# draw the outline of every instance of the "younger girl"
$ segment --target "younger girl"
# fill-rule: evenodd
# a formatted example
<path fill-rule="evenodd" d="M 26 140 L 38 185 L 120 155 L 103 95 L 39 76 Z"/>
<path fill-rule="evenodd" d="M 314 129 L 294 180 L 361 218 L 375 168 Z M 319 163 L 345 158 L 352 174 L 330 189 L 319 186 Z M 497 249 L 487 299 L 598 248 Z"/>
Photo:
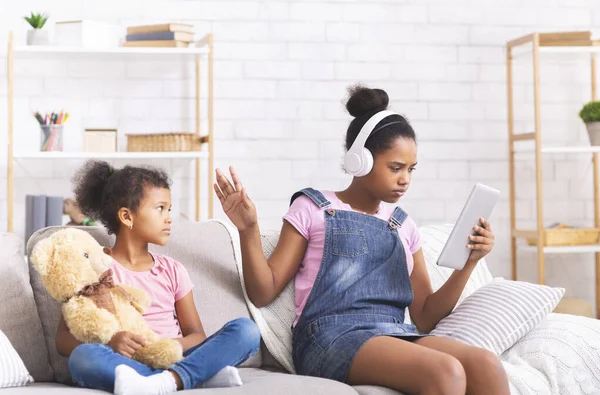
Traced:
<path fill-rule="evenodd" d="M 278 244 L 268 261 L 262 253 L 256 211 L 234 170 L 230 169 L 233 185 L 218 169 L 215 190 L 228 217 L 239 229 L 243 261 L 244 279 L 250 299 L 258 306 L 265 306 L 279 295 L 290 280 L 295 279 L 296 315 L 293 331 L 293 358 L 297 373 L 334 379 L 354 385 L 381 385 L 412 394 L 509 394 L 508 380 L 500 361 L 493 353 L 449 339 L 425 335 L 453 310 L 477 262 L 491 251 L 494 241 L 489 223 L 483 219 L 475 229 L 478 235 L 465 242 L 473 250 L 465 267 L 454 272 L 438 291 L 433 293 L 421 247 L 421 239 L 416 225 L 401 208 L 383 203 L 395 203 L 407 192 L 417 160 L 415 133 L 406 118 L 387 111 L 388 95 L 380 89 L 354 88 L 346 106 L 353 119 L 348 128 L 345 143 L 348 154 L 345 158 L 346 169 L 355 175 L 351 183 L 344 191 L 318 191 L 308 188 L 293 195 L 290 209 L 285 216 Z M 416 326 L 403 324 L 406 306 Z"/>
<path fill-rule="evenodd" d="M 116 281 L 144 289 L 151 297 L 151 303 L 144 316 L 150 326 L 159 336 L 174 338 L 182 344 L 185 359 L 164 371 L 155 370 L 129 358 L 144 344 L 144 339 L 129 332 L 118 332 L 108 344 L 82 344 L 73 337 L 62 318 L 56 336 L 56 346 L 59 353 L 69 357 L 69 368 L 72 378 L 79 386 L 103 390 L 126 395 L 165 394 L 202 385 L 209 387 L 242 385 L 239 375 L 234 367 L 259 351 L 260 335 L 257 327 L 250 319 L 239 319 L 229 322 L 218 332 L 207 338 L 195 306 L 190 276 L 182 264 L 167 256 L 149 252 L 148 244 L 165 245 L 169 238 L 171 226 L 171 198 L 169 177 L 158 169 L 127 166 L 119 171 L 105 162 L 89 161 L 74 177 L 76 200 L 83 213 L 102 222 L 110 233 L 116 234 L 116 241 L 110 253 L 114 259 L 111 266 Z"/>

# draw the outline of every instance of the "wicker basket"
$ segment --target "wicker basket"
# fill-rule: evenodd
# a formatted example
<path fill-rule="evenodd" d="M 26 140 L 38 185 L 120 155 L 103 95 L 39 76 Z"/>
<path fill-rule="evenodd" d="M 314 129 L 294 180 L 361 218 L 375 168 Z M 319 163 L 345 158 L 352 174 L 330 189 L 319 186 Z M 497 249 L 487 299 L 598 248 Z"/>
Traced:
<path fill-rule="evenodd" d="M 205 141 L 205 138 L 192 133 L 156 133 L 154 134 L 127 134 L 127 151 L 132 152 L 169 152 L 192 151 L 199 151 L 202 145 Z"/>
<path fill-rule="evenodd" d="M 553 228 L 553 229 L 544 229 L 545 246 L 568 246 L 591 245 L 598 244 L 600 237 L 600 228 Z M 528 238 L 526 242 L 530 245 L 537 245 L 536 238 Z"/>

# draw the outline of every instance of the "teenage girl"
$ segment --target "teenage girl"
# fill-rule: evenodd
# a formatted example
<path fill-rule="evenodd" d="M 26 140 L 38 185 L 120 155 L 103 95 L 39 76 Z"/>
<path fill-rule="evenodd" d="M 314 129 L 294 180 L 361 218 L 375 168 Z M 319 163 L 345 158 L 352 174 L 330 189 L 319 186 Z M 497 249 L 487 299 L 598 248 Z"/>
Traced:
<path fill-rule="evenodd" d="M 68 366 L 73 380 L 80 386 L 127 395 L 161 395 L 202 385 L 213 387 L 242 385 L 236 366 L 257 352 L 260 344 L 260 334 L 254 322 L 245 318 L 233 320 L 211 336 L 207 338 L 194 303 L 193 284 L 187 271 L 183 265 L 170 257 L 150 252 L 148 244 L 167 245 L 171 229 L 171 203 L 170 180 L 165 172 L 152 168 L 127 166 L 116 170 L 106 162 L 90 161 L 74 177 L 76 201 L 85 215 L 98 220 L 116 237 L 114 247 L 107 251 L 114 258 L 110 266 L 116 282 L 140 288 L 151 296 L 151 303 L 144 316 L 149 325 L 159 336 L 173 338 L 181 344 L 185 358 L 167 370 L 155 370 L 130 358 L 144 343 L 145 339 L 128 332 L 117 332 L 108 344 L 82 344 L 71 334 L 62 317 L 56 336 L 56 348 L 62 356 L 69 357 Z"/>
<path fill-rule="evenodd" d="M 407 192 L 417 161 L 416 133 L 403 116 L 387 111 L 389 97 L 383 90 L 360 87 L 352 88 L 346 108 L 353 117 L 346 134 L 345 170 L 355 176 L 344 191 L 318 191 L 307 187 L 292 196 L 289 211 L 285 215 L 277 247 L 268 260 L 263 256 L 256 210 L 234 169 L 230 168 L 232 182 L 217 168 L 215 190 L 225 212 L 240 232 L 245 285 L 251 301 L 260 308 L 273 301 L 291 280 L 295 279 L 296 317 L 293 328 L 293 361 L 299 374 L 323 377 L 355 385 L 376 385 L 389 387 L 409 394 L 509 394 L 508 380 L 499 358 L 491 352 L 450 339 L 427 335 L 442 319 L 452 312 L 476 264 L 493 249 L 494 237 L 489 222 L 483 218 L 475 228 L 476 236 L 465 242 L 473 250 L 463 270 L 455 270 L 444 285 L 433 293 L 421 247 L 421 237 L 414 221 L 400 208 L 393 205 Z M 415 326 L 403 323 L 407 306 Z"/>

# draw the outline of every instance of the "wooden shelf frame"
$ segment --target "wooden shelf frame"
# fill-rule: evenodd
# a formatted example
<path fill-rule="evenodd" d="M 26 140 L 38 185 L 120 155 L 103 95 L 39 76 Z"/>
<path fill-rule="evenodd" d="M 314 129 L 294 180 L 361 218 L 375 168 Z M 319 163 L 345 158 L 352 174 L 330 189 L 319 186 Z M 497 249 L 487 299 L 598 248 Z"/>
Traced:
<path fill-rule="evenodd" d="M 594 147 L 542 147 L 540 68 L 540 52 L 581 52 L 590 54 L 591 100 L 597 100 L 597 87 L 596 52 L 600 51 L 600 41 L 591 40 L 591 32 L 563 32 L 561 33 L 533 33 L 507 42 L 506 47 L 508 119 L 509 165 L 509 188 L 511 243 L 511 275 L 513 280 L 517 280 L 517 239 L 535 235 L 535 240 L 544 240 L 543 214 L 542 161 L 542 155 L 550 153 L 591 153 L 593 165 L 594 213 L 594 227 L 600 227 L 599 150 Z M 534 144 L 535 160 L 535 175 L 537 226 L 534 232 L 517 230 L 516 223 L 515 164 L 515 153 L 520 151 L 515 148 L 515 143 L 522 140 L 532 140 Z M 525 45 L 529 46 L 533 62 L 534 106 L 534 119 L 535 131 L 523 134 L 514 134 L 513 72 L 513 58 L 515 48 Z M 591 252 L 595 254 L 595 283 L 596 317 L 600 319 L 600 250 L 599 246 L 560 247 L 548 246 L 538 242 L 536 246 L 523 248 L 527 250 L 534 250 L 537 254 L 537 265 L 538 283 L 545 284 L 545 272 L 544 253 L 579 252 Z"/>
<path fill-rule="evenodd" d="M 110 154 L 97 153 L 92 157 L 110 159 L 195 159 L 195 221 L 201 221 L 201 158 L 208 157 L 208 168 L 206 180 L 208 197 L 208 218 L 214 218 L 214 193 L 211 192 L 214 180 L 214 38 L 211 32 L 195 42 L 195 48 L 149 48 L 121 47 L 106 49 L 91 49 L 71 47 L 37 46 L 25 47 L 15 46 L 14 37 L 14 32 L 10 30 L 8 39 L 7 60 L 7 121 L 8 125 L 7 186 L 7 232 L 13 232 L 14 226 L 14 160 L 19 159 L 85 159 L 90 157 L 90 153 L 81 152 L 70 153 L 66 152 L 60 153 L 15 153 L 14 148 L 14 67 L 16 55 L 37 56 L 46 56 L 50 54 L 58 56 L 131 56 L 157 56 L 175 59 L 195 60 L 195 133 L 201 137 L 201 145 L 198 152 L 192 153 L 187 152 L 167 153 L 143 153 L 121 152 Z M 201 62 L 203 58 L 207 59 L 207 76 L 208 91 L 207 102 L 208 132 L 202 136 L 201 129 L 201 102 L 200 98 L 201 70 Z M 207 153 L 202 151 L 205 145 L 209 148 Z"/>

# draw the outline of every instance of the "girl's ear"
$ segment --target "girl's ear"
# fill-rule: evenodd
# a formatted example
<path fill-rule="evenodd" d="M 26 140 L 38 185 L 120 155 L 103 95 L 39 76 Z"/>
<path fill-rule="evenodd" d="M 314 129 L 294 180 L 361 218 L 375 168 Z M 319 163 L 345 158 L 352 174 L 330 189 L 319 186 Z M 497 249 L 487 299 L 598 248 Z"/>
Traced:
<path fill-rule="evenodd" d="M 133 224 L 133 216 L 131 210 L 127 208 L 123 207 L 121 208 L 120 208 L 117 214 L 120 223 L 127 227 L 127 228 L 131 228 Z"/>

